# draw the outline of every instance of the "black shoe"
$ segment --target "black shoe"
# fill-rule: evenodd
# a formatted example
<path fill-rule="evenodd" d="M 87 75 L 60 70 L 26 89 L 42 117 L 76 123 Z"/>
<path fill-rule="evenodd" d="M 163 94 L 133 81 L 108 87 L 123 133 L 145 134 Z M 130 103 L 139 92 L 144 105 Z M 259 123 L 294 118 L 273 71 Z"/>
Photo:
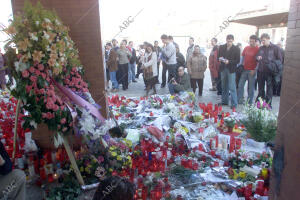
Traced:
<path fill-rule="evenodd" d="M 217 105 L 228 106 L 228 102 L 227 104 L 225 103 L 219 102 L 221 103 L 217 103 L 219 104 Z"/>
<path fill-rule="evenodd" d="M 132 82 L 136 83 L 138 81 L 134 80 Z"/>
<path fill-rule="evenodd" d="M 165 88 L 165 84 L 164 86 L 162 83 L 161 88 Z"/>

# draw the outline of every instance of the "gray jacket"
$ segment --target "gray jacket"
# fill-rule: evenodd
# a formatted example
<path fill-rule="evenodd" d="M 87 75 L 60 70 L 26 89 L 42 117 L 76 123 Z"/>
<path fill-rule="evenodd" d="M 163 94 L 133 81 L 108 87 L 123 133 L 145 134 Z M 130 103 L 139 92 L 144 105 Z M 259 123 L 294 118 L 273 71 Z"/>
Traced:
<path fill-rule="evenodd" d="M 171 41 L 170 43 L 166 45 L 167 46 L 162 49 L 162 54 L 163 54 L 167 57 L 166 62 L 166 64 L 170 65 L 173 64 L 177 64 L 176 57 L 176 50 L 175 46 Z"/>

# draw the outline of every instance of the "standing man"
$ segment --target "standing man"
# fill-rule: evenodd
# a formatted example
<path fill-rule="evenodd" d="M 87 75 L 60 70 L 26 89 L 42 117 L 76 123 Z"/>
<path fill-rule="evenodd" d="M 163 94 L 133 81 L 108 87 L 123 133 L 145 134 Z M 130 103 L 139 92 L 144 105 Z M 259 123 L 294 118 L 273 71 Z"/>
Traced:
<path fill-rule="evenodd" d="M 244 88 L 246 82 L 248 79 L 248 97 L 247 101 L 250 105 L 251 104 L 253 103 L 254 91 L 255 82 L 256 70 L 257 63 L 256 58 L 257 52 L 258 54 L 259 47 L 256 46 L 256 42 L 257 38 L 255 34 L 250 37 L 249 43 L 250 45 L 244 48 L 242 55 L 241 62 L 242 65 L 244 70 L 243 70 L 239 81 L 238 90 L 238 102 L 239 104 L 243 104 Z"/>
<path fill-rule="evenodd" d="M 136 62 L 137 58 L 136 55 L 136 51 L 133 47 L 133 43 L 131 40 L 129 43 L 129 46 L 131 50 L 132 55 L 130 59 L 129 66 L 129 70 L 131 71 L 130 75 L 131 73 L 131 77 L 130 77 L 133 83 L 134 82 L 138 82 L 135 79 L 135 74 Z"/>
<path fill-rule="evenodd" d="M 174 43 L 169 39 L 167 35 L 166 36 L 165 34 L 161 36 L 161 39 L 164 44 L 164 46 L 162 50 L 162 57 L 165 59 L 166 67 L 168 71 L 168 82 L 169 84 L 170 80 L 176 76 L 176 63 L 177 65 L 176 58 L 176 49 Z M 164 78 L 163 81 L 162 86 L 165 86 L 166 82 L 166 81 Z"/>
<path fill-rule="evenodd" d="M 282 74 L 280 75 L 280 79 L 279 83 L 276 83 L 276 81 L 274 81 L 273 90 L 273 95 L 276 96 L 280 96 L 281 90 L 282 78 Z M 284 65 L 284 59 L 285 53 L 283 47 L 282 41 L 281 41 L 277 43 L 277 45 L 280 49 L 280 50 L 282 57 L 282 65 Z"/>
<path fill-rule="evenodd" d="M 221 78 L 222 86 L 222 105 L 228 105 L 229 103 L 229 92 L 230 90 L 231 102 L 231 109 L 236 108 L 237 104 L 236 80 L 236 75 L 235 73 L 236 67 L 240 60 L 240 50 L 237 46 L 233 45 L 234 37 L 232 34 L 226 36 L 226 44 L 220 46 L 219 48 L 219 52 L 218 56 L 220 63 Z"/>
<path fill-rule="evenodd" d="M 262 45 L 259 49 L 259 51 L 256 58 L 257 58 L 258 62 L 258 73 L 257 77 L 258 81 L 258 87 L 259 91 L 258 96 L 257 98 L 261 97 L 263 99 L 271 106 L 272 102 L 273 90 L 273 79 L 272 72 L 268 67 L 271 63 L 275 63 L 279 61 L 282 64 L 283 59 L 281 54 L 280 49 L 277 45 L 272 44 L 270 41 L 270 36 L 266 33 L 265 33 L 261 35 L 261 39 Z M 265 83 L 267 87 L 267 91 L 265 93 Z"/>
<path fill-rule="evenodd" d="M 187 62 L 189 59 L 193 54 L 194 50 L 194 45 L 195 47 L 194 43 L 194 39 L 195 38 L 191 37 L 189 39 L 189 46 L 187 50 L 186 59 Z"/>
<path fill-rule="evenodd" d="M 176 72 L 177 70 L 180 66 L 186 67 L 186 64 L 185 59 L 182 53 L 181 53 L 178 45 L 175 45 L 176 49 L 176 59 L 177 65 Z"/>
<path fill-rule="evenodd" d="M 157 58 L 157 66 L 158 80 L 158 85 L 159 83 L 159 68 L 161 60 L 160 58 L 161 50 L 161 49 L 158 45 L 158 41 L 154 41 L 154 52 L 156 52 Z"/>
<path fill-rule="evenodd" d="M 209 67 L 211 76 L 212 84 L 212 88 L 208 89 L 211 91 L 217 91 L 217 94 L 220 95 L 222 94 L 221 81 L 221 76 L 219 68 L 220 63 L 218 59 L 218 50 L 219 48 L 217 44 L 217 40 L 216 38 L 212 38 L 211 42 L 212 48 L 209 58 Z"/>
<path fill-rule="evenodd" d="M 107 67 L 109 71 L 110 79 L 112 83 L 112 88 L 111 92 L 117 92 L 119 88 L 119 85 L 117 79 L 116 74 L 118 70 L 118 63 L 117 58 L 118 56 L 116 52 L 112 47 L 111 43 L 109 43 L 106 45 L 108 50 L 108 54 Z"/>
<path fill-rule="evenodd" d="M 112 46 L 115 51 L 117 51 L 119 49 L 118 42 L 116 39 L 112 39 Z"/>

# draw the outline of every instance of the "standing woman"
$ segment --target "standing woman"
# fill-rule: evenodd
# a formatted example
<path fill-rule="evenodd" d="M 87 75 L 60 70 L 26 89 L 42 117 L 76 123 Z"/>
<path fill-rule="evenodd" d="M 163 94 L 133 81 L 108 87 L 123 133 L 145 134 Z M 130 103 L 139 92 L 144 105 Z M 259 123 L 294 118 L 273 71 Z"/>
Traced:
<path fill-rule="evenodd" d="M 207 57 L 200 52 L 200 48 L 197 44 L 194 48 L 194 50 L 192 56 L 188 58 L 187 64 L 188 72 L 191 78 L 191 85 L 194 93 L 195 93 L 197 86 L 198 83 L 199 92 L 199 96 L 202 96 L 203 87 L 204 73 L 207 67 Z"/>
<path fill-rule="evenodd" d="M 122 85 L 123 90 L 127 90 L 128 88 L 128 70 L 130 57 L 132 56 L 130 51 L 126 48 L 126 42 L 122 40 L 120 48 L 117 50 L 119 65 L 119 69 L 121 73 L 120 81 Z"/>
<path fill-rule="evenodd" d="M 158 81 L 157 61 L 157 55 L 152 44 L 148 43 L 146 46 L 146 51 L 143 60 L 143 65 L 142 67 L 144 71 L 144 76 L 146 87 L 146 95 L 147 97 L 150 90 L 151 89 L 153 89 L 153 94 L 157 94 L 156 93 L 155 83 L 156 85 Z"/>

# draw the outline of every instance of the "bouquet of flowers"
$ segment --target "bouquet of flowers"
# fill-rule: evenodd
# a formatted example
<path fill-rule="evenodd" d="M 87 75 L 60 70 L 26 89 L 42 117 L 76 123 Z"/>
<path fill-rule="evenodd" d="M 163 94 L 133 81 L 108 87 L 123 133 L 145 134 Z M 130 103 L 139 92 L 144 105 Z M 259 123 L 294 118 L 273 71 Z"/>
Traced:
<path fill-rule="evenodd" d="M 49 130 L 64 133 L 68 133 L 72 129 L 73 121 L 70 111 L 70 109 L 67 105 L 68 101 L 54 88 L 59 84 L 64 86 L 81 96 L 88 96 L 88 85 L 82 78 L 83 70 L 78 57 L 78 51 L 75 46 L 68 33 L 68 27 L 64 26 L 54 12 L 45 10 L 39 2 L 36 6 L 32 6 L 29 2 L 26 1 L 23 15 L 16 16 L 9 26 L 2 30 L 10 37 L 6 46 L 9 50 L 9 67 L 16 82 L 16 88 L 11 88 L 11 94 L 22 101 L 22 108 L 29 112 L 29 115 L 24 117 L 24 122 L 23 127 L 33 129 L 37 127 L 37 124 L 44 123 L 48 125 Z M 12 50 L 13 45 L 18 50 Z"/>
<path fill-rule="evenodd" d="M 275 114 L 271 111 L 265 102 L 261 99 L 259 101 L 259 106 L 246 105 L 244 111 L 245 117 L 240 120 L 240 121 L 245 127 L 247 131 L 251 136 L 253 139 L 259 142 L 267 142 L 273 140 L 276 134 L 277 126 L 277 118 Z"/>

